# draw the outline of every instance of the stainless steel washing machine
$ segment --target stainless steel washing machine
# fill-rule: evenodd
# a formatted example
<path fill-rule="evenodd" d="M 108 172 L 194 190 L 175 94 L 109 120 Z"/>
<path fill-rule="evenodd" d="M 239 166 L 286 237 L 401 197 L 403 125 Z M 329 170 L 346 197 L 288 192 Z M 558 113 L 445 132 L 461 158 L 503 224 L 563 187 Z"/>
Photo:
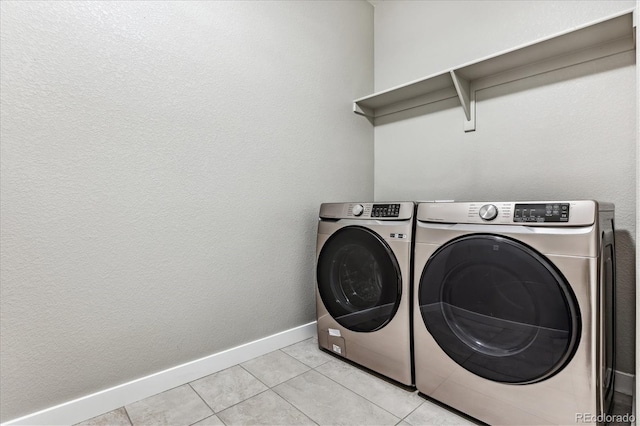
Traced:
<path fill-rule="evenodd" d="M 587 424 L 601 422 L 611 405 L 614 377 L 614 292 L 615 278 L 614 205 L 589 201 L 537 202 L 428 203 L 418 204 L 415 243 L 414 345 L 416 386 L 420 392 L 453 408 L 492 425 L 507 424 Z"/>
<path fill-rule="evenodd" d="M 415 205 L 411 202 L 396 202 L 374 203 L 353 202 L 349 203 L 326 203 L 321 205 L 317 239 L 316 296 L 318 340 L 319 346 L 405 385 L 413 385 L 411 350 L 411 263 Z"/>

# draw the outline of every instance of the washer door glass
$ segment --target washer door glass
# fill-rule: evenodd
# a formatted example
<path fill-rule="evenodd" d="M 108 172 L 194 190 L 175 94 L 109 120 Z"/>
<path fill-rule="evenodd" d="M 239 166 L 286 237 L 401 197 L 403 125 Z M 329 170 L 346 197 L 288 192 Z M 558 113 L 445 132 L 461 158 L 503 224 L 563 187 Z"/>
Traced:
<path fill-rule="evenodd" d="M 330 315 L 342 326 L 353 331 L 364 332 L 375 331 L 385 326 L 395 315 L 401 299 L 401 276 L 397 260 L 387 243 L 376 233 L 366 228 L 354 226 L 349 226 L 336 231 L 324 245 L 319 255 L 317 269 L 317 280 L 320 297 Z"/>
<path fill-rule="evenodd" d="M 500 236 L 475 234 L 450 241 L 431 256 L 422 273 L 418 293 L 421 314 L 427 328 L 441 348 L 457 363 L 474 374 L 498 382 L 522 384 L 544 380 L 562 369 L 570 359 L 577 347 L 580 331 L 580 317 L 575 297 L 565 279 L 545 257 L 523 243 Z"/>

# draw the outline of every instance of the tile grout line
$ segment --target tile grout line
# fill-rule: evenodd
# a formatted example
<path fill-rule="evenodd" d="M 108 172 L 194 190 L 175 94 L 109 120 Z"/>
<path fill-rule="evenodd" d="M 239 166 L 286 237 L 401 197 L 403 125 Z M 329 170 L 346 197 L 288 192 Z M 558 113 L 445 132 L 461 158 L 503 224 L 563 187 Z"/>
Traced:
<path fill-rule="evenodd" d="M 400 417 L 395 415 L 368 398 L 350 389 L 321 372 L 316 369 L 332 361 L 339 362 L 345 362 L 335 356 L 335 359 L 331 359 L 313 368 L 315 371 L 353 393 L 363 398 L 388 413 L 400 419 L 397 424 L 401 423 L 404 421 L 410 424 L 406 419 L 427 402 L 430 401 L 420 395 L 417 389 L 413 392 L 418 392 L 421 401 L 416 408 L 412 409 L 408 414 L 403 417 Z M 368 371 L 347 363 L 349 365 L 353 368 L 375 379 L 388 383 L 389 382 L 378 377 Z M 450 413 L 458 417 L 462 417 L 458 414 L 450 410 L 446 410 Z M 398 389 L 409 392 L 399 386 Z M 391 385 L 395 386 L 392 382 Z"/>
<path fill-rule="evenodd" d="M 269 390 L 270 390 L 279 397 L 310 420 L 317 425 L 320 424 L 308 414 L 303 411 L 298 407 L 284 397 L 275 392 L 273 388 L 283 384 L 287 382 L 303 375 L 315 369 L 315 368 L 308 365 L 291 355 L 285 352 L 281 349 L 272 352 L 279 351 L 308 368 L 307 370 L 288 379 L 282 382 L 278 383 L 271 387 L 262 381 L 252 373 L 245 368 L 240 364 L 236 364 L 249 373 L 252 376 L 261 383 L 265 385 L 268 389 L 253 396 L 256 396 Z M 248 398 L 238 403 L 233 405 L 237 405 L 251 398 Z M 326 361 L 323 365 L 330 361 Z"/>
<path fill-rule="evenodd" d="M 317 373 L 328 379 L 352 393 L 367 401 L 396 418 L 401 422 L 403 419 L 390 412 L 384 408 L 380 406 L 366 397 L 350 389 L 314 368 Z M 321 365 L 324 365 L 332 361 L 326 361 L 328 362 Z M 372 376 L 379 380 L 378 378 L 372 375 Z M 366 373 L 369 374 L 371 373 Z"/>
<path fill-rule="evenodd" d="M 191 382 L 189 382 L 185 384 L 188 385 L 193 391 L 203 402 L 207 407 L 211 410 L 212 414 L 191 424 L 190 426 L 197 423 L 201 421 L 209 418 L 217 414 L 216 413 L 215 411 L 204 399 L 196 390 L 191 384 Z M 222 421 L 221 419 L 218 420 Z"/>
<path fill-rule="evenodd" d="M 216 416 L 221 423 L 226 426 L 226 422 L 225 424 L 219 417 L 217 417 L 215 413 L 211 415 L 199 420 L 196 422 L 189 425 L 190 426 L 196 425 L 198 423 L 211 418 L 215 416 Z"/>
<path fill-rule="evenodd" d="M 221 412 L 225 410 L 241 403 L 253 397 L 272 389 L 272 388 L 250 372 L 241 365 L 243 363 L 238 363 L 217 372 L 201 377 L 190 382 L 185 383 L 166 390 L 158 393 L 151 396 L 131 403 L 134 404 L 149 398 L 165 393 L 178 388 L 187 384 L 198 396 L 212 412 L 214 414 L 197 421 L 201 421 L 208 418 L 218 414 L 191 385 L 191 383 L 217 373 L 221 371 L 224 371 L 237 366 L 241 368 L 257 380 L 268 389 L 261 391 L 254 395 L 228 407 L 220 411 Z M 290 357 L 299 362 L 310 369 L 306 371 L 291 378 L 297 377 L 302 374 L 314 368 L 311 367 L 296 358 L 281 350 L 285 348 L 276 349 L 276 350 L 268 353 L 280 351 L 284 354 Z M 124 409 L 131 426 L 135 426 L 127 410 L 126 411 L 126 406 L 122 406 Z M 296 345 L 301 342 L 298 342 L 287 346 L 284 348 Z M 253 359 L 260 358 L 258 357 L 252 358 Z M 224 422 L 218 417 L 220 421 Z M 273 386 L 281 384 L 279 383 Z M 304 340 L 309 340 L 308 338 Z M 285 401 L 289 403 L 286 399 Z"/>
<path fill-rule="evenodd" d="M 317 422 L 307 414 L 305 413 L 291 402 L 286 399 L 270 388 L 269 390 L 271 390 L 274 394 L 285 402 L 293 408 L 298 412 L 315 424 L 318 425 L 320 424 Z M 277 385 L 279 385 L 286 382 L 286 381 L 279 384 Z"/>
<path fill-rule="evenodd" d="M 320 426 L 320 423 L 318 422 L 310 415 L 306 413 L 292 402 L 287 399 L 283 396 L 276 392 L 271 388 L 269 388 L 269 389 L 282 399 L 301 413 L 315 424 Z M 309 372 L 314 370 L 314 369 L 310 367 L 310 369 L 304 372 L 282 382 L 274 386 L 275 387 L 282 385 L 288 382 L 289 381 L 301 376 Z"/>
<path fill-rule="evenodd" d="M 306 367 L 309 367 L 309 370 L 303 372 L 280 383 L 275 384 L 274 386 L 270 386 L 261 380 L 255 375 L 250 371 L 245 368 L 241 363 L 233 365 L 225 370 L 235 367 L 239 367 L 246 372 L 252 377 L 262 384 L 267 388 L 247 398 L 237 402 L 234 404 L 224 408 L 224 410 L 217 412 L 209 406 L 216 416 L 220 413 L 244 402 L 250 399 L 269 391 L 273 392 L 277 396 L 290 405 L 296 410 L 317 425 L 318 423 L 291 403 L 277 393 L 278 392 L 273 391 L 273 387 L 278 386 L 305 373 L 306 373 L 312 369 L 311 367 L 280 349 L 275 350 L 261 356 L 267 355 L 271 353 L 279 351 L 288 356 L 294 359 L 302 364 Z M 224 423 L 224 421 L 218 416 L 219 420 Z M 192 388 L 195 392 L 197 393 L 199 392 Z M 284 346 L 287 347 L 294 345 Z M 198 395 L 202 399 L 199 393 Z M 247 362 L 252 360 L 248 360 Z"/>
<path fill-rule="evenodd" d="M 235 364 L 241 368 L 257 380 L 269 389 L 271 389 L 271 387 L 267 384 L 265 383 L 252 373 L 242 365 L 242 363 L 240 364 Z M 251 360 L 256 359 L 258 358 L 254 358 Z M 273 352 L 275 352 L 274 350 Z M 270 353 L 272 353 L 271 351 Z M 249 361 L 251 361 L 250 359 Z M 247 360 L 246 362 L 248 362 Z M 262 393 L 261 391 L 260 393 Z"/>
<path fill-rule="evenodd" d="M 139 403 L 142 401 L 149 399 L 176 389 L 181 387 L 187 385 L 195 392 L 195 390 L 191 387 L 189 382 L 182 384 L 166 390 L 150 396 L 133 402 L 127 405 L 131 405 Z M 131 425 L 131 426 L 135 426 L 134 422 L 132 420 L 130 415 L 127 409 L 125 404 L 120 408 L 123 408 L 128 419 Z M 199 394 L 196 392 L 197 395 L 201 398 Z M 115 409 L 115 410 L 111 410 L 113 411 L 117 410 L 118 408 Z M 86 419 L 89 420 L 91 419 Z"/>
<path fill-rule="evenodd" d="M 224 371 L 230 369 L 234 367 L 239 367 L 246 372 L 260 383 L 267 388 L 243 400 L 224 408 L 224 409 L 217 412 L 210 406 L 206 402 L 200 394 L 191 386 L 191 382 L 187 383 L 194 391 L 205 403 L 212 411 L 216 416 L 220 413 L 224 411 L 242 403 L 252 398 L 273 389 L 269 385 L 265 383 L 252 373 L 241 365 L 243 363 L 239 363 L 219 371 Z M 272 353 L 277 351 L 281 351 L 285 354 L 291 357 L 291 355 L 287 354 L 280 349 L 276 350 L 268 353 Z M 306 371 L 289 379 L 285 380 L 286 381 L 299 376 L 309 371 Z M 296 410 L 298 408 L 294 406 L 289 402 L 285 399 L 281 397 L 286 402 L 293 406 Z M 293 357 L 291 358 L 295 359 L 311 369 L 312 368 Z M 274 385 L 274 387 L 284 383 L 282 382 Z M 308 418 L 313 421 L 311 418 L 302 412 L 300 413 L 304 414 Z M 218 415 L 218 419 L 224 423 L 224 422 Z M 202 377 L 193 381 L 199 380 L 207 376 Z M 280 397 L 276 392 L 273 393 Z M 260 358 L 258 357 L 252 358 L 253 359 Z M 212 374 L 217 374 L 218 372 Z M 210 416 L 205 418 L 212 417 Z M 268 354 L 264 354 L 263 356 Z M 247 362 L 252 360 L 248 360 Z"/>
<path fill-rule="evenodd" d="M 128 419 L 131 426 L 134 426 L 134 424 L 126 408 L 127 407 L 123 405 L 122 407 L 124 411 L 127 418 Z"/>
<path fill-rule="evenodd" d="M 269 391 L 273 392 L 275 395 L 279 397 L 288 404 L 292 406 L 294 409 L 302 414 L 318 426 L 318 423 L 316 422 L 303 412 L 291 403 L 271 389 L 272 388 L 267 387 L 267 388 L 245 399 L 227 407 L 226 407 L 218 412 L 214 412 L 211 416 L 206 417 L 205 419 L 209 418 L 215 415 L 222 423 L 226 425 L 226 423 L 217 415 L 225 411 L 243 403 L 255 397 L 265 393 Z M 198 421 L 205 420 L 202 419 Z"/>
<path fill-rule="evenodd" d="M 262 394 L 272 389 L 268 388 L 267 388 L 243 400 L 233 404 L 228 407 L 227 407 L 214 414 L 216 415 L 234 407 L 246 401 Z M 217 417 L 222 421 L 219 416 Z"/>
<path fill-rule="evenodd" d="M 425 404 L 423 403 L 427 400 L 422 400 L 424 401 L 420 404 L 403 418 L 402 418 L 401 422 L 404 421 L 410 424 L 406 419 L 412 414 L 416 411 L 421 407 Z M 422 399 L 424 399 L 423 397 Z"/>
<path fill-rule="evenodd" d="M 269 389 L 271 389 L 274 387 L 286 382 L 287 381 L 300 376 L 313 369 L 313 368 L 295 358 L 288 354 L 287 354 L 280 349 L 276 350 L 269 353 L 270 354 L 279 351 L 295 360 L 303 365 L 308 368 L 307 370 L 298 374 L 287 379 L 282 382 L 278 383 L 273 386 L 269 386 L 269 385 L 265 383 L 252 373 L 245 368 L 240 364 L 236 364 L 238 365 L 263 384 Z"/>
<path fill-rule="evenodd" d="M 207 405 L 213 412 L 216 416 L 220 413 L 241 403 L 249 399 L 259 395 L 269 390 L 270 390 L 269 386 L 261 381 L 250 372 L 243 368 L 241 364 L 237 364 L 215 373 L 210 374 L 213 375 L 217 373 L 228 370 L 234 367 L 239 367 L 250 375 L 259 382 L 267 388 L 249 397 L 231 405 L 217 412 L 205 402 Z M 191 383 L 188 383 L 200 398 L 204 400 L 200 394 L 192 387 Z M 219 420 L 225 422 L 218 416 Z M 208 376 L 203 377 L 194 381 L 196 381 Z"/>
<path fill-rule="evenodd" d="M 282 352 L 289 357 L 298 362 L 302 364 L 310 369 L 311 369 L 315 368 L 307 364 L 301 360 L 290 354 L 284 351 L 283 349 L 278 349 Z M 307 371 L 309 371 L 308 369 Z"/>

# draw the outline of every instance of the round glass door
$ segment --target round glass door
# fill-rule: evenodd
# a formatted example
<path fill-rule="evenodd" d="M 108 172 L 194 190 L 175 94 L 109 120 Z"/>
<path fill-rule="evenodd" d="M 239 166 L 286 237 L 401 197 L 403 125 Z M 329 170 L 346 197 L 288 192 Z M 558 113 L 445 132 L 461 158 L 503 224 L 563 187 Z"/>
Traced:
<path fill-rule="evenodd" d="M 421 315 L 427 328 L 440 347 L 456 362 L 469 371 L 484 378 L 504 383 L 523 384 L 544 380 L 561 370 L 571 358 L 578 343 L 580 331 L 580 317 L 575 297 L 565 279 L 545 257 L 527 245 L 511 239 L 495 235 L 475 234 L 450 241 L 433 254 L 424 268 L 419 285 L 418 294 Z"/>
<path fill-rule="evenodd" d="M 387 243 L 376 233 L 366 228 L 350 225 L 335 232 L 324 245 L 318 258 L 317 275 L 318 290 L 323 303 L 330 315 L 342 326 L 353 331 L 368 332 L 377 330 L 385 326 L 393 317 L 397 311 L 401 296 L 401 275 L 397 260 Z"/>

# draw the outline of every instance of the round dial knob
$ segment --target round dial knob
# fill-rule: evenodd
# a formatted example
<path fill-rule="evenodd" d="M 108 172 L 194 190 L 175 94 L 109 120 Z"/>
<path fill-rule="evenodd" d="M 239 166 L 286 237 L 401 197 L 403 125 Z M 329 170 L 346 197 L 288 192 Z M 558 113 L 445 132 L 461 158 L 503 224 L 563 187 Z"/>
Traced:
<path fill-rule="evenodd" d="M 364 208 L 361 204 L 357 204 L 352 208 L 352 212 L 354 216 L 359 216 L 363 213 L 364 209 Z"/>
<path fill-rule="evenodd" d="M 486 204 L 481 207 L 479 211 L 479 215 L 482 219 L 486 221 L 490 221 L 496 218 L 498 214 L 498 210 L 496 206 L 492 204 Z"/>

